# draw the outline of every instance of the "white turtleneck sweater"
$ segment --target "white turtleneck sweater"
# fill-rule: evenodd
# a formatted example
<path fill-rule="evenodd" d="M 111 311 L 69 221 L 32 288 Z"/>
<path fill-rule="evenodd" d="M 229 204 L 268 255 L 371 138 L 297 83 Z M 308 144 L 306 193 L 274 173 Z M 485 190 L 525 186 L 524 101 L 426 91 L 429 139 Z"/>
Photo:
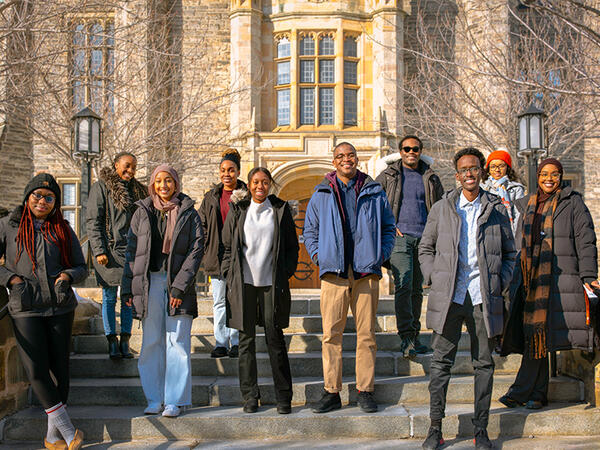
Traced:
<path fill-rule="evenodd" d="M 259 287 L 272 285 L 273 261 L 272 252 L 274 233 L 274 214 L 272 205 L 268 198 L 262 203 L 257 203 L 252 200 L 248 209 L 244 225 L 243 244 L 243 256 L 244 283 Z"/>

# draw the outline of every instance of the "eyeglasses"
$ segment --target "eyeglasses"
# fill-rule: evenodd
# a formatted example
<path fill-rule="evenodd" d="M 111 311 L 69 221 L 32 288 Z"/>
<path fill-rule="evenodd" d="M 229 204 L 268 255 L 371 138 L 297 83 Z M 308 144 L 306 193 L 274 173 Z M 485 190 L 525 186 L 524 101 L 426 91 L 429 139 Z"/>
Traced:
<path fill-rule="evenodd" d="M 341 161 L 345 159 L 350 160 L 355 160 L 357 156 L 356 153 L 345 153 L 347 154 L 341 153 L 334 157 L 335 160 L 337 161 Z"/>
<path fill-rule="evenodd" d="M 542 172 L 538 175 L 540 179 L 544 179 L 549 178 L 553 180 L 559 180 L 561 175 L 559 172 L 555 172 L 551 173 Z"/>
<path fill-rule="evenodd" d="M 52 195 L 42 195 L 38 193 L 34 192 L 31 193 L 33 194 L 31 194 L 36 201 L 40 201 L 42 198 L 44 199 L 46 203 L 51 204 L 55 202 L 56 198 Z"/>
<path fill-rule="evenodd" d="M 507 164 L 503 163 L 502 164 L 494 165 L 489 164 L 489 170 L 492 171 L 496 171 L 505 169 L 507 166 Z"/>
<path fill-rule="evenodd" d="M 406 147 L 402 147 L 402 149 L 405 153 L 409 153 L 411 152 L 415 153 L 419 153 L 421 149 L 420 148 L 419 146 L 414 146 L 412 147 L 408 146 L 404 146 Z"/>
<path fill-rule="evenodd" d="M 470 172 L 474 175 L 475 175 L 479 174 L 481 171 L 481 167 L 469 167 L 471 168 L 458 169 L 457 172 L 458 173 L 462 176 L 468 175 L 466 174 Z"/>

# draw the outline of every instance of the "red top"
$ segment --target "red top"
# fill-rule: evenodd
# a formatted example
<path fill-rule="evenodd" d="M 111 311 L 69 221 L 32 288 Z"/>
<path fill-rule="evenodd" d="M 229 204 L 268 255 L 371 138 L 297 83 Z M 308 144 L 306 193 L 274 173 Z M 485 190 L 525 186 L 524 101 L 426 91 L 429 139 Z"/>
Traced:
<path fill-rule="evenodd" d="M 221 224 L 224 224 L 226 218 L 229 211 L 229 204 L 233 191 L 229 191 L 224 189 L 222 189 L 222 191 L 220 199 L 220 209 L 222 220 Z"/>

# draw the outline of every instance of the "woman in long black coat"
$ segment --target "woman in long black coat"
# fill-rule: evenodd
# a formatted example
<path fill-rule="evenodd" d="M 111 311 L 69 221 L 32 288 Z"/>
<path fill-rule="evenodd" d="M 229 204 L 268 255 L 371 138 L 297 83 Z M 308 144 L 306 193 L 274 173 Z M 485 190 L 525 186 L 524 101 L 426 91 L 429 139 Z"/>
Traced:
<path fill-rule="evenodd" d="M 502 354 L 523 353 L 522 363 L 514 383 L 506 394 L 498 400 L 510 408 L 525 404 L 528 409 L 538 409 L 547 403 L 549 373 L 548 366 L 548 352 L 574 349 L 593 350 L 593 330 L 586 320 L 586 303 L 583 286 L 598 288 L 596 239 L 592 218 L 580 194 L 569 187 L 561 188 L 563 169 L 559 161 L 549 158 L 541 163 L 538 170 L 538 191 L 516 202 L 522 212 L 517 237 L 522 245 L 520 263 L 516 267 L 510 294 L 510 310 L 502 345 Z"/>
<path fill-rule="evenodd" d="M 289 325 L 291 298 L 288 280 L 296 271 L 299 247 L 290 205 L 274 195 L 268 195 L 273 180 L 267 169 L 258 167 L 251 171 L 248 178 L 250 198 L 245 191 L 234 193 L 230 210 L 223 228 L 224 253 L 222 267 L 227 284 L 228 326 L 240 330 L 239 347 L 239 367 L 240 387 L 244 401 L 244 411 L 250 413 L 257 412 L 260 395 L 258 386 L 255 341 L 256 325 L 264 326 L 267 345 L 275 386 L 277 402 L 277 411 L 281 414 L 291 413 L 292 381 L 287 351 L 282 329 Z"/>

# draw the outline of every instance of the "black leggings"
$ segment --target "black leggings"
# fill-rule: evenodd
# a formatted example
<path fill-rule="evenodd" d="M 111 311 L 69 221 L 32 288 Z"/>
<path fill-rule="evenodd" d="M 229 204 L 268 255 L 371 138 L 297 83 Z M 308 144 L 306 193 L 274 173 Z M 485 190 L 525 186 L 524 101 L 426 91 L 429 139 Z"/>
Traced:
<path fill-rule="evenodd" d="M 74 311 L 67 314 L 44 317 L 24 317 L 12 318 L 16 340 L 22 362 L 34 392 L 43 407 L 47 409 L 61 402 L 66 405 L 69 388 L 69 361 L 72 327 L 74 316 Z"/>

